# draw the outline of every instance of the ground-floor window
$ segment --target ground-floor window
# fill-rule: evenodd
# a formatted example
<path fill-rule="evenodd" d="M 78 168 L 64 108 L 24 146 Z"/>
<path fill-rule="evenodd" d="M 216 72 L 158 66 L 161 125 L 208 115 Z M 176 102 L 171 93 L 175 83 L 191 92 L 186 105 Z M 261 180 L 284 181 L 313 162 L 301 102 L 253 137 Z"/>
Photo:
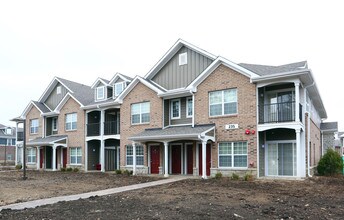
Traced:
<path fill-rule="evenodd" d="M 28 148 L 27 151 L 27 162 L 30 163 L 36 163 L 36 148 Z"/>
<path fill-rule="evenodd" d="M 79 165 L 81 164 L 82 156 L 82 152 L 81 147 L 73 147 L 75 148 L 70 148 L 70 164 L 75 165 Z"/>
<path fill-rule="evenodd" d="M 143 166 L 144 164 L 144 150 L 142 145 L 138 145 L 137 147 L 136 145 L 136 165 L 139 166 Z M 126 150 L 126 165 L 131 166 L 133 165 L 133 146 L 131 145 L 127 145 Z"/>
<path fill-rule="evenodd" d="M 218 149 L 219 155 L 219 167 L 222 168 L 247 168 L 247 142 L 222 142 L 224 143 L 219 143 Z"/>

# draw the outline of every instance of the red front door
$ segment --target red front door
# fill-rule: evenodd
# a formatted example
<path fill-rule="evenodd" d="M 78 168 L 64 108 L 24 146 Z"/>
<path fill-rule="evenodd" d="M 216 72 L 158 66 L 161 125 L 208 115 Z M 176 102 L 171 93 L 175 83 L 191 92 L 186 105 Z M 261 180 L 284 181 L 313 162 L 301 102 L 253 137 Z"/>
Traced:
<path fill-rule="evenodd" d="M 67 160 L 67 148 L 63 148 L 63 168 L 66 168 Z"/>
<path fill-rule="evenodd" d="M 44 148 L 41 148 L 40 151 L 40 168 L 42 169 L 43 168 L 44 156 Z"/>
<path fill-rule="evenodd" d="M 159 174 L 160 158 L 160 146 L 150 146 L 151 164 L 150 163 L 151 170 L 151 174 Z"/>
<path fill-rule="evenodd" d="M 179 145 L 173 145 L 171 146 L 172 150 L 172 174 L 181 174 L 181 146 Z"/>
<path fill-rule="evenodd" d="M 186 145 L 187 149 L 187 174 L 193 174 L 193 145 Z"/>
<path fill-rule="evenodd" d="M 207 144 L 206 147 L 206 175 L 209 176 L 210 176 L 211 159 L 211 148 L 210 144 Z M 199 175 L 202 176 L 202 144 L 199 144 Z"/>

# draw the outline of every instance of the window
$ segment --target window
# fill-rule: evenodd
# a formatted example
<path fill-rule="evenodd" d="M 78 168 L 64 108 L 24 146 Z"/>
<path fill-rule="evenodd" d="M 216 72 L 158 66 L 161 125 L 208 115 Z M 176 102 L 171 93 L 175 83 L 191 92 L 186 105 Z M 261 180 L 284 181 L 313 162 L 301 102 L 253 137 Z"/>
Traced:
<path fill-rule="evenodd" d="M 187 64 L 187 52 L 179 54 L 179 64 L 180 66 L 183 65 Z"/>
<path fill-rule="evenodd" d="M 12 146 L 15 146 L 16 144 L 16 139 L 12 139 Z"/>
<path fill-rule="evenodd" d="M 234 168 L 234 167 L 241 168 L 247 168 L 247 142 L 229 142 L 225 143 L 219 143 L 219 167 Z"/>
<path fill-rule="evenodd" d="M 114 90 L 115 92 L 115 97 L 116 97 L 124 90 L 125 82 L 121 82 L 119 83 L 115 83 L 115 87 L 114 85 L 115 89 Z"/>
<path fill-rule="evenodd" d="M 35 163 L 36 161 L 36 148 L 28 148 L 27 151 L 27 162 L 30 163 Z"/>
<path fill-rule="evenodd" d="M 70 148 L 70 164 L 75 165 L 77 165 L 81 164 L 82 160 L 82 154 L 81 147 L 73 147 L 75 148 Z"/>
<path fill-rule="evenodd" d="M 103 86 L 99 86 L 101 87 L 97 87 L 96 90 L 96 94 L 97 100 L 101 100 L 105 98 L 105 87 Z"/>
<path fill-rule="evenodd" d="M 7 128 L 6 130 L 6 134 L 9 135 L 13 134 L 12 133 L 12 129 L 11 128 Z"/>
<path fill-rule="evenodd" d="M 210 92 L 209 95 L 209 100 L 210 116 L 214 116 L 227 115 L 236 114 L 237 112 L 237 89 L 229 89 L 227 90 L 218 91 Z"/>
<path fill-rule="evenodd" d="M 76 130 L 77 128 L 77 115 L 76 113 L 72 113 L 70 114 L 66 114 L 66 119 L 65 128 L 67 131 L 72 130 Z"/>
<path fill-rule="evenodd" d="M 7 154 L 6 157 L 7 160 L 12 160 L 12 154 Z"/>
<path fill-rule="evenodd" d="M 131 107 L 131 120 L 132 124 L 138 124 L 149 123 L 150 121 L 150 102 L 144 102 L 142 103 L 132 104 Z"/>
<path fill-rule="evenodd" d="M 57 118 L 55 117 L 53 118 L 52 119 L 52 131 L 57 131 Z"/>
<path fill-rule="evenodd" d="M 142 145 L 137 145 L 136 148 L 136 165 L 139 166 L 143 166 L 144 164 L 144 150 Z M 133 165 L 133 146 L 131 145 L 127 145 L 126 150 L 126 165 L 131 166 Z"/>
<path fill-rule="evenodd" d="M 12 146 L 12 139 L 7 139 L 7 146 Z M 14 146 L 14 145 L 13 144 L 13 146 Z"/>
<path fill-rule="evenodd" d="M 171 100 L 171 119 L 180 119 L 180 100 L 178 99 L 174 100 Z"/>
<path fill-rule="evenodd" d="M 39 121 L 38 119 L 33 119 L 31 120 L 30 121 L 30 134 L 36 134 L 38 133 Z"/>
<path fill-rule="evenodd" d="M 192 117 L 193 115 L 193 99 L 194 98 L 190 97 L 188 98 L 187 99 L 187 103 L 186 116 L 188 117 Z"/>
<path fill-rule="evenodd" d="M 57 86 L 56 90 L 57 94 L 61 94 L 61 86 Z"/>

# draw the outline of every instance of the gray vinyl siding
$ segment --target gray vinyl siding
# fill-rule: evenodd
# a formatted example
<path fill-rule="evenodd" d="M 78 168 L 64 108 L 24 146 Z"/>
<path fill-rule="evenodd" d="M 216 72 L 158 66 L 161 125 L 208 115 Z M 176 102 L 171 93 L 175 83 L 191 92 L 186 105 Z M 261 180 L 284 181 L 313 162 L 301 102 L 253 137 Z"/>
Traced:
<path fill-rule="evenodd" d="M 59 83 L 58 83 L 50 94 L 45 103 L 50 109 L 54 110 L 58 105 L 63 98 L 64 98 L 68 91 L 66 88 Z M 61 93 L 59 94 L 57 94 L 57 87 L 60 86 L 61 86 Z"/>
<path fill-rule="evenodd" d="M 170 100 L 164 100 L 164 127 L 169 126 L 169 120 L 170 116 L 169 105 L 170 107 L 169 102 Z"/>
<path fill-rule="evenodd" d="M 172 89 L 183 88 L 187 86 L 205 69 L 210 65 L 213 60 L 206 57 L 186 47 L 182 47 L 166 64 L 152 79 L 152 80 L 166 89 L 170 90 Z M 183 53 L 187 51 L 187 64 L 179 66 L 179 54 Z"/>
<path fill-rule="evenodd" d="M 117 83 L 125 81 L 123 79 L 119 77 L 114 83 L 114 84 Z"/>
<path fill-rule="evenodd" d="M 180 119 L 171 119 L 171 125 L 189 124 L 193 123 L 192 122 L 192 118 L 187 118 L 186 115 L 186 97 L 182 97 L 184 98 L 180 98 L 181 109 L 180 116 L 181 116 Z M 170 113 L 169 116 L 171 117 Z M 168 111 L 171 112 L 171 110 Z M 171 108 L 170 106 L 169 109 Z"/>

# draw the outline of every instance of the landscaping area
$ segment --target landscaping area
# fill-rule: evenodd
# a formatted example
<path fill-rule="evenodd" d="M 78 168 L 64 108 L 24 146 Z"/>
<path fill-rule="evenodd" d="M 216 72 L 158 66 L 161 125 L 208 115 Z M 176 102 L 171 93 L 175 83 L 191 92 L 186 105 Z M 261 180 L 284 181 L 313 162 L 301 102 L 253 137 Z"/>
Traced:
<path fill-rule="evenodd" d="M 204 180 L 192 178 L 164 185 L 100 197 L 94 197 L 68 202 L 61 202 L 36 208 L 17 211 L 13 210 L 1 210 L 0 219 L 341 219 L 344 215 L 344 179 L 342 175 L 336 177 L 314 177 L 303 180 L 272 180 L 266 179 L 250 181 L 234 180 L 226 177 Z M 28 181 L 21 181 L 19 173 L 12 172 L 10 173 L 0 173 L 0 196 L 4 204 L 15 202 L 14 197 L 10 200 L 2 194 L 9 190 L 12 191 L 4 195 L 12 194 L 23 200 L 67 194 L 74 194 L 91 190 L 103 189 L 122 185 L 157 180 L 155 177 L 132 176 L 111 174 L 95 173 L 29 172 L 27 176 L 31 176 Z"/>

